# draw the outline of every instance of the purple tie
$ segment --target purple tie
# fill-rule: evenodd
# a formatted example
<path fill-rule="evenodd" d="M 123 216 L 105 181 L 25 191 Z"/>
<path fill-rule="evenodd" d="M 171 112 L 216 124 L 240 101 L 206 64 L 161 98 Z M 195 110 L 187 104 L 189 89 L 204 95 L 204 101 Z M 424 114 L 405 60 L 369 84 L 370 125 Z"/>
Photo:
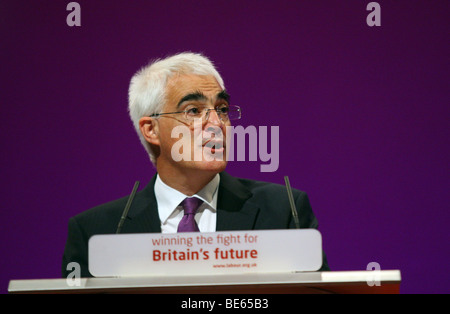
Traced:
<path fill-rule="evenodd" d="M 198 226 L 194 218 L 197 210 L 203 201 L 195 197 L 191 197 L 189 198 L 185 198 L 181 203 L 182 208 L 183 206 L 184 212 L 184 216 L 180 222 L 178 226 L 178 232 L 199 232 Z"/>

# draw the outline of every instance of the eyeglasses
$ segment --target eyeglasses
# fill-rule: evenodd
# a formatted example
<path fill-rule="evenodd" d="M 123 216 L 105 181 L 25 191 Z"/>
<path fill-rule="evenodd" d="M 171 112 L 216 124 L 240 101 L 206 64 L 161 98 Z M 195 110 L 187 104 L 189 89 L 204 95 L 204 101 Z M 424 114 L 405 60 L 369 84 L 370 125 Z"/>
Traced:
<path fill-rule="evenodd" d="M 230 120 L 237 120 L 241 118 L 241 109 L 239 106 L 227 105 L 222 105 L 215 108 L 207 108 L 203 106 L 189 106 L 187 110 L 176 112 L 163 113 L 153 114 L 149 117 L 156 117 L 164 115 L 175 114 L 180 114 L 184 113 L 185 119 L 188 121 L 192 121 L 200 118 L 204 121 L 207 121 L 209 118 L 210 111 L 216 111 L 217 114 L 221 121 L 226 122 Z"/>

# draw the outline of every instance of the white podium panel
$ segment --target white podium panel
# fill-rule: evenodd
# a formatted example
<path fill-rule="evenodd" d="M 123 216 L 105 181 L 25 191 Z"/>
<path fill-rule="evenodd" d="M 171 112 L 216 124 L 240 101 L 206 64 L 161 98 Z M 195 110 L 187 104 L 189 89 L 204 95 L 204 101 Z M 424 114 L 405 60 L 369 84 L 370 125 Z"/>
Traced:
<path fill-rule="evenodd" d="M 89 272 L 96 277 L 165 276 L 183 276 L 254 273 L 286 273 L 298 271 L 317 271 L 322 265 L 322 241 L 321 234 L 315 229 L 295 230 L 236 231 L 207 233 L 143 234 L 97 235 L 89 240 Z"/>

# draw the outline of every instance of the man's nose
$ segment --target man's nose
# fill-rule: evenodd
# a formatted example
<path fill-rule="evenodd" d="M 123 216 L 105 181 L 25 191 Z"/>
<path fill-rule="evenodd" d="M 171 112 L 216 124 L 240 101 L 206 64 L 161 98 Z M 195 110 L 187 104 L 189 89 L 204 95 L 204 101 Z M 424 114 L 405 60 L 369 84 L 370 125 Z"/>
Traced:
<path fill-rule="evenodd" d="M 217 125 L 221 125 L 223 122 L 219 116 L 218 112 L 214 109 L 212 109 L 207 112 L 207 113 L 205 121 L 208 123 L 214 124 Z"/>

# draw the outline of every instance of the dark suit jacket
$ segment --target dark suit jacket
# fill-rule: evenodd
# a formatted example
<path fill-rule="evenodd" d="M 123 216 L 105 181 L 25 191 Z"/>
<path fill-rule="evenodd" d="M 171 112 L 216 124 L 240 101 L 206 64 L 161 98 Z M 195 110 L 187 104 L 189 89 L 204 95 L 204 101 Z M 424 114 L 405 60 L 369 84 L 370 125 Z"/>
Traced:
<path fill-rule="evenodd" d="M 285 186 L 271 183 L 235 178 L 224 172 L 222 172 L 220 180 L 217 205 L 217 218 L 216 231 L 244 230 L 285 229 L 295 228 Z M 63 257 L 62 270 L 63 278 L 67 276 L 73 269 L 66 270 L 67 264 L 71 262 L 77 262 L 81 267 L 81 277 L 92 277 L 88 270 L 88 241 L 91 236 L 98 234 L 114 234 L 129 196 L 98 206 L 69 219 L 67 242 Z M 157 203 L 154 191 L 156 174 L 149 184 L 142 190 L 137 193 L 122 228 L 121 233 L 156 233 L 161 232 L 160 219 L 158 213 Z M 293 194 L 301 228 L 317 228 L 318 224 L 310 205 L 309 200 L 305 192 L 293 189 Z M 325 255 L 321 270 L 329 270 Z"/>

